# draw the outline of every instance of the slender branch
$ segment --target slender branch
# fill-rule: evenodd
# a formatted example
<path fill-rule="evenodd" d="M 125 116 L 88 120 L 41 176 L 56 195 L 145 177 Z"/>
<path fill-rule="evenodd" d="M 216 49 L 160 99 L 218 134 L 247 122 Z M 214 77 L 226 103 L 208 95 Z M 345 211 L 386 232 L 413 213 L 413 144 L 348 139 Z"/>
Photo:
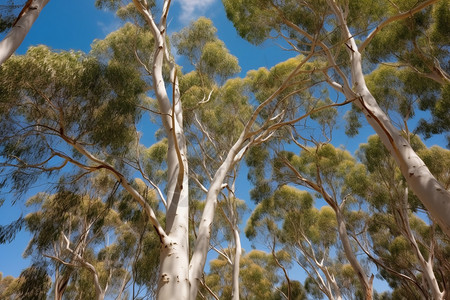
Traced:
<path fill-rule="evenodd" d="M 47 257 L 56 261 L 57 261 L 66 266 L 74 267 L 78 267 L 78 265 L 71 263 L 69 263 L 65 261 L 58 257 L 51 255 L 45 254 L 41 254 L 45 257 Z"/>
<path fill-rule="evenodd" d="M 367 37 L 364 41 L 359 47 L 359 51 L 362 52 L 365 48 L 375 36 L 381 30 L 392 22 L 400 20 L 411 17 L 416 13 L 435 3 L 440 0 L 428 0 L 413 8 L 408 11 L 391 17 L 380 23 Z"/>
<path fill-rule="evenodd" d="M 290 299 L 291 297 L 291 281 L 288 274 L 286 269 L 279 261 L 276 255 L 275 250 L 275 238 L 274 236 L 273 242 L 273 246 L 271 250 L 272 254 L 273 257 L 277 266 L 281 268 L 286 279 L 287 283 L 288 290 L 287 295 L 287 299 Z"/>
<path fill-rule="evenodd" d="M 220 300 L 218 296 L 212 291 L 206 283 L 204 279 L 200 280 L 200 282 L 205 289 L 209 292 L 212 297 L 214 297 L 214 299 L 219 300 Z"/>
<path fill-rule="evenodd" d="M 153 186 L 153 187 L 157 192 L 166 209 L 167 209 L 167 203 L 165 198 L 160 188 L 147 176 L 143 170 L 140 159 L 139 160 L 140 154 L 139 148 L 138 144 L 136 148 L 137 154 L 137 161 L 138 169 L 141 174 L 146 181 L 151 185 Z"/>
<path fill-rule="evenodd" d="M 137 190 L 132 187 L 124 175 L 108 163 L 98 158 L 91 153 L 81 145 L 63 134 L 61 134 L 61 138 L 62 138 L 71 146 L 91 161 L 97 164 L 97 166 L 87 166 L 80 163 L 76 161 L 69 157 L 70 161 L 76 165 L 85 169 L 90 170 L 94 170 L 105 169 L 112 174 L 118 179 L 121 184 L 144 209 L 146 212 L 156 231 L 160 237 L 161 241 L 167 240 L 167 235 L 164 230 L 162 226 L 159 222 L 154 211 L 147 201 L 140 194 Z"/>
<path fill-rule="evenodd" d="M 232 265 L 233 265 L 233 264 L 230 258 L 222 251 L 218 249 L 214 246 L 210 245 L 212 246 L 210 248 L 216 252 L 221 256 L 226 259 L 229 264 Z"/>

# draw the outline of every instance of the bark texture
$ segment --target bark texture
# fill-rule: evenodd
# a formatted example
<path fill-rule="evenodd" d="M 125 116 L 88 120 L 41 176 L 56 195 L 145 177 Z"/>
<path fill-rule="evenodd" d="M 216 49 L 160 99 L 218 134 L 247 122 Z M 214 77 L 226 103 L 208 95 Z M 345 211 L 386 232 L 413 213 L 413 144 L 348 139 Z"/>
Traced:
<path fill-rule="evenodd" d="M 0 65 L 2 65 L 17 49 L 21 44 L 39 15 L 41 11 L 50 0 L 30 0 L 25 4 L 24 8 L 19 15 L 12 28 L 8 33 L 4 39 L 0 43 Z"/>

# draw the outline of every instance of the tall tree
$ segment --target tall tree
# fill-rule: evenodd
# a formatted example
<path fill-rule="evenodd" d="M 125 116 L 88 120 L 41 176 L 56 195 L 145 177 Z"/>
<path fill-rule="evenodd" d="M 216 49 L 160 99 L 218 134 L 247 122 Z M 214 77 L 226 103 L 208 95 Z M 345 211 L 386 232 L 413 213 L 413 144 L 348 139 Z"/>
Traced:
<path fill-rule="evenodd" d="M 448 284 L 446 279 L 448 270 L 445 246 L 449 240 L 435 225 L 432 220 L 423 220 L 418 214 L 423 208 L 417 197 L 410 193 L 395 163 L 377 136 L 371 136 L 367 143 L 360 146 L 360 154 L 369 173 L 366 180 L 374 183 L 362 193 L 373 213 L 367 221 L 368 229 L 373 245 L 369 247 L 372 251 L 363 248 L 366 253 L 370 252 L 369 257 L 383 269 L 382 274 L 393 287 L 402 286 L 404 296 L 413 297 L 420 295 L 425 298 L 444 299 Z M 448 182 L 446 171 L 442 172 L 442 166 L 437 167 L 429 158 L 435 156 L 440 157 L 440 161 L 444 162 L 448 160 L 449 151 L 435 146 L 428 150 L 415 135 L 409 138 L 414 148 L 428 164 L 433 174 L 443 182 Z"/>
<path fill-rule="evenodd" d="M 92 295 L 92 298 L 104 299 L 111 286 L 112 282 L 122 277 L 125 272 L 123 263 L 113 258 L 116 254 L 110 243 L 110 237 L 114 235 L 113 228 L 117 226 L 119 220 L 116 212 L 110 208 L 111 203 L 102 201 L 102 194 L 99 189 L 93 189 L 89 182 L 83 181 L 72 187 L 67 187 L 67 183 L 61 182 L 56 194 L 50 195 L 41 192 L 28 200 L 26 205 L 38 207 L 36 211 L 27 215 L 25 219 L 27 228 L 33 236 L 25 252 L 26 257 L 32 255 L 39 261 L 44 261 L 43 257 L 49 259 L 53 270 L 55 279 L 54 288 L 54 299 L 62 299 L 66 290 L 72 285 L 83 290 L 84 295 Z M 89 280 L 92 284 L 80 288 L 76 278 L 90 278 Z M 83 184 L 91 189 L 80 189 L 78 184 Z"/>
<path fill-rule="evenodd" d="M 266 198 L 259 203 L 252 214 L 246 226 L 246 234 L 251 238 L 260 237 L 272 251 L 272 256 L 278 266 L 283 266 L 282 261 L 293 261 L 307 273 L 308 277 L 305 283 L 306 291 L 316 298 L 324 296 L 331 300 L 338 299 L 343 299 L 345 289 L 343 270 L 348 269 L 349 264 L 340 262 L 338 256 L 339 251 L 336 216 L 331 206 L 324 206 L 319 209 L 315 208 L 312 195 L 305 191 L 301 191 L 291 186 L 284 185 L 274 191 L 272 196 Z M 353 295 L 357 290 L 351 284 L 346 284 Z M 350 272 L 350 278 L 356 278 L 356 271 Z M 274 251 L 282 246 L 282 250 Z"/>
<path fill-rule="evenodd" d="M 299 156 L 297 156 L 292 153 L 280 153 L 279 160 L 274 166 L 275 172 L 281 180 L 285 179 L 288 183 L 290 182 L 305 186 L 320 194 L 321 196 L 333 210 L 335 214 L 338 234 L 345 256 L 359 279 L 364 292 L 364 299 L 372 299 L 373 295 L 373 281 L 374 275 L 369 273 L 357 257 L 355 248 L 352 244 L 353 242 L 348 233 L 349 231 L 347 218 L 349 214 L 356 214 L 355 218 L 363 218 L 358 211 L 358 207 L 354 212 L 350 208 L 352 205 L 352 195 L 347 193 L 349 192 L 348 183 L 352 178 L 364 174 L 364 167 L 356 162 L 356 161 L 348 152 L 335 148 L 329 144 L 320 144 L 313 148 L 303 148 Z M 358 185 L 359 188 L 369 181 L 361 181 Z"/>
<path fill-rule="evenodd" d="M 418 1 L 380 1 L 376 3 L 360 1 L 285 1 L 281 2 L 266 0 L 243 1 L 239 0 L 223 0 L 229 18 L 234 24 L 241 36 L 254 43 L 259 43 L 275 33 L 289 44 L 293 49 L 314 59 L 325 61 L 326 67 L 313 70 L 313 74 L 320 73 L 332 89 L 343 95 L 362 111 L 368 122 L 380 137 L 383 143 L 395 160 L 410 187 L 446 234 L 450 236 L 450 193 L 435 178 L 424 163 L 381 108 L 367 86 L 364 76 L 363 65 L 364 51 L 371 42 L 384 28 L 410 18 L 417 18 L 425 14 L 429 16 L 430 8 L 438 0 Z"/>

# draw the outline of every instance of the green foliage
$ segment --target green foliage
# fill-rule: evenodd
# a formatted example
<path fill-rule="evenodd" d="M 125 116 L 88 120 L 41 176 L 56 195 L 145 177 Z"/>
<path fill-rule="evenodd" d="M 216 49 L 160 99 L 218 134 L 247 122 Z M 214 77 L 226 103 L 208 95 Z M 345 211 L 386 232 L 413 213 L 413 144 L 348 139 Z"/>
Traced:
<path fill-rule="evenodd" d="M 306 292 L 303 286 L 300 282 L 295 280 L 291 280 L 290 283 L 290 298 L 288 299 L 297 300 L 306 300 L 307 298 Z M 289 295 L 288 290 L 289 292 L 288 285 L 288 284 L 285 280 L 285 282 L 283 282 L 280 288 L 279 287 L 280 291 L 284 293 L 284 295 Z M 274 296 L 273 300 L 280 300 L 284 299 L 280 292 Z"/>
<path fill-rule="evenodd" d="M 434 225 L 425 222 L 414 213 L 422 207 L 412 192 L 407 190 L 403 179 L 394 161 L 377 136 L 371 136 L 367 143 L 360 146 L 360 157 L 367 167 L 369 179 L 372 184 L 368 185 L 364 197 L 373 212 L 368 220 L 368 232 L 373 242 L 373 251 L 384 264 L 390 268 L 404 274 L 413 274 L 420 277 L 420 272 L 416 273 L 411 270 L 422 269 L 417 256 L 413 250 L 411 240 L 406 232 L 410 230 L 418 244 L 419 251 L 425 260 L 429 259 L 429 248 L 425 245 L 434 244 L 435 259 L 433 263 L 436 269 L 434 274 L 439 274 L 438 267 L 443 264 L 442 259 L 447 260 L 444 247 L 440 247 L 442 235 L 434 230 Z M 445 162 L 449 151 L 436 146 L 427 149 L 417 136 L 410 136 L 411 144 L 418 154 L 429 163 L 430 169 L 436 177 L 445 184 L 448 172 L 448 168 Z M 394 289 L 393 296 L 396 299 L 416 297 L 420 292 L 414 284 L 382 269 L 380 276 L 389 282 L 390 286 Z M 405 196 L 409 202 L 404 203 Z"/>
<path fill-rule="evenodd" d="M 26 269 L 21 272 L 19 279 L 21 279 L 21 284 L 18 292 L 20 296 L 20 299 L 27 300 L 42 300 L 47 299 L 47 292 L 49 291 L 51 284 L 51 280 L 48 274 L 45 267 L 38 265 L 32 265 Z"/>
<path fill-rule="evenodd" d="M 95 6 L 100 9 L 107 9 L 116 12 L 117 16 L 124 20 L 130 18 L 135 19 L 141 17 L 137 11 L 133 3 L 129 3 L 129 5 L 124 5 L 122 1 L 118 0 L 95 0 Z M 149 0 L 144 2 L 147 9 L 153 9 L 156 5 L 156 0 Z"/>
<path fill-rule="evenodd" d="M 333 200 L 332 201 L 338 203 L 350 192 L 356 195 L 363 195 L 368 184 L 365 167 L 357 162 L 355 158 L 351 156 L 349 152 L 335 147 L 330 144 L 322 144 L 314 148 L 305 148 L 301 151 L 299 156 L 289 153 L 279 153 L 279 157 L 275 160 L 273 165 L 277 180 L 281 182 L 294 182 L 309 186 L 297 178 L 287 166 L 287 162 L 300 173 L 299 174 L 312 182 L 319 183 Z"/>
<path fill-rule="evenodd" d="M 90 151 L 99 152 L 106 149 L 109 155 L 123 155 L 135 137 L 133 128 L 140 115 L 137 107 L 139 96 L 144 90 L 145 85 L 140 76 L 131 66 L 125 66 L 114 62 L 107 65 L 102 64 L 94 57 L 78 52 L 54 52 L 44 46 L 30 48 L 25 56 L 16 56 L 8 60 L 2 67 L 0 78 L 0 84 L 3 88 L 0 109 L 2 116 L 0 123 L 2 144 L 0 148 L 0 155 L 19 168 L 8 178 L 14 190 L 24 191 L 51 163 L 59 144 L 63 140 L 74 141 L 88 145 L 95 145 Z M 42 168 L 33 168 L 26 173 L 21 169 L 29 164 L 42 166 Z"/>
<path fill-rule="evenodd" d="M 389 66 L 380 67 L 375 73 L 380 73 L 380 71 L 386 75 L 380 78 L 372 82 L 373 88 L 380 90 L 384 90 L 383 95 L 376 95 L 377 101 L 382 101 L 387 97 L 393 98 L 388 102 L 399 106 L 399 111 L 405 118 L 405 109 L 411 113 L 406 119 L 414 114 L 414 102 L 418 101 L 418 109 L 431 112 L 431 120 L 423 118 L 416 129 L 427 138 L 432 135 L 445 133 L 449 132 L 448 107 L 449 94 L 448 89 L 448 58 L 449 52 L 448 47 L 450 32 L 448 24 L 450 2 L 448 0 L 440 1 L 430 8 L 424 10 L 407 19 L 392 23 L 378 33 L 369 45 L 367 52 L 369 59 L 375 62 L 390 62 Z M 401 8 L 408 9 L 417 3 L 406 1 L 397 4 Z M 405 108 L 404 104 L 405 100 L 410 103 Z M 398 62 L 391 64 L 393 60 Z"/>
<path fill-rule="evenodd" d="M 378 209 L 386 209 L 389 205 L 390 201 L 396 201 L 404 196 L 404 190 L 405 182 L 403 177 L 395 162 L 380 140 L 378 136 L 371 136 L 368 140 L 367 144 L 361 144 L 358 151 L 360 158 L 365 165 L 370 174 L 369 181 L 378 183 L 367 186 L 369 187 L 366 190 L 366 200 Z M 424 145 L 418 137 L 411 135 L 410 142 L 413 148 L 420 154 L 421 152 L 428 153 Z M 421 203 L 413 193 L 409 191 L 408 197 L 411 208 L 414 211 L 421 207 Z M 393 193 L 386 189 L 386 185 L 396 192 Z"/>
<path fill-rule="evenodd" d="M 449 111 L 448 107 L 450 107 L 450 84 L 449 83 L 443 85 L 439 91 L 440 93 L 440 97 L 434 97 L 426 98 L 420 102 L 420 108 L 424 110 L 429 109 L 431 110 L 432 118 L 431 120 L 427 120 L 423 119 L 419 122 L 418 129 L 419 132 L 424 134 L 425 138 L 428 138 L 435 134 L 447 133 L 450 129 L 448 124 L 450 123 Z M 450 148 L 450 135 L 447 134 L 447 147 Z"/>
<path fill-rule="evenodd" d="M 272 19 L 274 15 L 270 8 L 271 8 L 269 0 L 253 0 L 249 1 L 237 0 L 233 1 L 225 0 L 223 1 L 227 14 L 227 16 L 234 24 L 240 35 L 251 42 L 258 44 L 265 40 L 269 35 L 275 23 Z M 242 21 L 246 19 L 246 23 Z"/>
<path fill-rule="evenodd" d="M 253 250 L 242 256 L 240 262 L 240 298 L 250 300 L 265 299 L 272 300 L 279 299 L 280 295 L 274 291 L 279 279 L 275 272 L 275 266 L 271 254 L 258 250 Z M 219 256 L 218 258 L 210 261 L 210 271 L 205 279 L 206 285 L 221 299 L 232 299 L 232 267 L 223 257 Z M 299 283 L 295 285 L 293 295 L 300 296 L 302 292 L 302 285 Z M 286 288 L 285 283 L 282 287 Z M 297 299 L 304 299 L 302 298 L 294 298 Z"/>
<path fill-rule="evenodd" d="M 199 74 L 208 76 L 211 78 L 217 77 L 221 79 L 225 79 L 239 72 L 240 68 L 238 64 L 237 58 L 230 54 L 226 48 L 223 42 L 218 39 L 216 34 L 217 30 L 209 19 L 202 17 L 192 23 L 187 27 L 172 36 L 173 42 L 178 54 L 186 57 L 196 69 Z"/>
<path fill-rule="evenodd" d="M 115 10 L 123 20 L 135 19 L 135 25 L 128 23 L 101 41 L 95 41 L 89 54 L 71 51 L 53 51 L 43 46 L 31 48 L 25 56 L 15 56 L 2 66 L 0 77 L 0 154 L 10 168 L 2 168 L 3 176 L 14 167 L 16 171 L 7 174 L 13 189 L 26 191 L 42 172 L 52 177 L 60 168 L 54 166 L 75 159 L 100 175 L 86 181 L 79 179 L 88 175 L 70 171 L 68 176 L 61 179 L 54 194 L 40 193 L 29 199 L 27 205 L 37 208 L 23 219 L 33 236 L 25 254 L 58 254 L 59 259 L 74 262 L 69 252 L 56 246 L 64 244 L 63 233 L 70 239 L 66 246 L 80 247 L 83 258 L 97 268 L 102 286 L 110 282 L 113 289 L 123 278 L 152 293 L 157 285 L 160 238 L 153 232 L 146 215 L 129 194 L 117 190 L 118 184 L 76 150 L 67 155 L 67 143 L 77 142 L 130 177 L 135 174 L 127 166 L 139 169 L 155 183 L 165 186 L 169 147 L 167 137 L 159 134 L 158 141 L 149 147 L 138 145 L 135 127 L 142 109 L 159 110 L 147 94 L 152 94 L 152 61 L 155 45 L 151 32 L 143 27 L 144 21 L 132 3 L 126 6 L 115 0 L 96 0 L 97 7 Z M 289 128 L 275 133 L 274 143 L 257 145 L 247 151 L 248 178 L 255 187 L 249 194 L 258 203 L 247 222 L 246 235 L 253 239 L 259 238 L 273 247 L 272 255 L 255 249 L 241 257 L 241 299 L 279 299 L 288 293 L 287 283 L 279 271 L 273 255 L 285 266 L 295 261 L 304 267 L 311 255 L 329 269 L 343 290 L 355 292 L 353 296 L 360 297 L 356 273 L 339 252 L 336 215 L 338 204 L 350 229 L 364 234 L 366 230 L 373 245 L 373 253 L 396 271 L 408 274 L 419 268 L 417 258 L 398 224 L 395 201 L 407 196 L 411 229 L 419 241 L 421 254 L 428 259 L 432 256 L 427 245 L 435 247 L 435 260 L 445 266 L 450 252 L 441 232 L 411 213 L 423 208 L 412 193 L 407 194 L 403 177 L 379 139 L 372 137 L 359 149 L 360 163 L 348 152 L 310 137 L 316 148 L 304 147 L 301 153 L 279 152 L 271 162 L 273 151 L 284 148 Z M 271 97 L 281 86 L 285 87 L 259 114 L 251 130 L 256 131 L 275 123 L 275 118 L 294 119 L 313 110 L 333 103 L 323 84 L 326 79 L 341 80 L 323 60 L 323 53 L 316 44 L 314 49 L 304 36 L 309 35 L 331 48 L 331 54 L 345 74 L 349 67 L 339 27 L 326 0 L 286 1 L 256 0 L 223 0 L 228 15 L 241 36 L 258 45 L 271 36 L 283 36 L 302 54 L 272 67 L 249 71 L 244 78 L 229 78 L 241 71 L 238 61 L 217 37 L 217 30 L 209 19 L 201 18 L 172 36 L 173 48 L 193 65 L 193 70 L 184 75 L 178 66 L 177 74 L 183 107 L 183 125 L 188 143 L 189 175 L 205 187 L 239 135 L 256 107 Z M 414 115 L 416 109 L 430 110 L 433 119 L 420 123 L 419 131 L 429 135 L 448 131 L 450 87 L 429 78 L 441 68 L 441 75 L 447 72 L 449 0 L 441 0 L 434 6 L 400 22 L 395 22 L 380 31 L 364 53 L 372 64 L 387 60 L 390 65 L 367 65 L 373 72 L 366 77 L 369 88 L 385 110 L 399 115 L 406 120 Z M 356 37 L 364 35 L 381 21 L 418 5 L 416 0 L 342 1 L 335 3 L 348 6 L 345 18 Z M 211 227 L 213 238 L 229 241 L 233 238 L 227 222 L 237 227 L 246 208 L 245 202 L 234 197 L 234 179 L 233 174 L 226 178 L 230 190 L 220 193 L 215 222 Z M 18 279 L 0 278 L 0 297 L 17 295 L 20 290 L 34 299 L 43 298 L 48 289 L 48 277 L 45 269 L 32 266 Z M 92 273 L 78 264 L 66 268 L 54 260 L 51 266 L 70 278 L 66 298 L 93 299 Z M 417 137 L 410 136 L 411 143 L 439 180 L 450 186 L 448 151 L 438 147 L 427 149 Z M 231 299 L 231 265 L 222 256 L 212 261 L 204 282 L 222 299 Z M 291 281 L 291 299 L 306 299 L 306 292 L 317 300 L 323 296 L 313 274 L 305 282 L 305 290 L 298 281 Z M 161 214 L 157 194 L 141 179 L 130 180 L 131 184 L 154 209 L 162 225 L 165 221 Z M 332 129 L 339 114 L 334 107 L 310 114 L 312 121 L 324 131 Z M 399 279 L 383 270 L 379 273 L 394 287 L 393 295 L 381 295 L 381 299 L 417 296 L 416 290 L 406 293 L 402 291 Z M 308 185 L 307 180 L 319 186 L 317 198 L 325 198 L 329 205 L 316 207 L 313 195 L 292 185 Z M 203 206 L 198 188 L 192 190 L 190 211 L 194 225 Z M 347 112 L 348 134 L 356 134 L 360 123 L 357 109 Z M 22 223 L 18 221 L 0 229 L 0 242 L 9 240 Z M 316 51 L 313 58 L 298 69 L 308 50 Z M 150 10 L 157 10 L 156 1 L 143 1 Z M 0 31 L 9 20 L 0 16 Z M 114 242 L 105 246 L 105 239 L 111 235 Z M 234 249 L 230 247 L 224 252 L 232 258 Z M 357 204 L 368 211 L 351 210 Z M 164 65 L 164 76 L 168 80 L 168 66 Z M 443 272 L 438 279 L 443 282 L 447 273 Z M 289 83 L 284 81 L 296 70 Z M 292 132 L 301 127 L 293 125 Z"/>
<path fill-rule="evenodd" d="M 297 243 L 307 243 L 306 239 L 317 245 L 322 245 L 322 251 L 324 251 L 336 242 L 337 237 L 336 232 L 336 218 L 333 210 L 329 206 L 324 206 L 319 210 L 313 206 L 313 197 L 308 193 L 286 185 L 284 185 L 275 191 L 272 197 L 264 199 L 257 205 L 247 223 L 245 233 L 250 238 L 254 238 L 258 235 L 262 237 L 267 234 L 266 231 L 280 239 L 283 243 L 295 245 Z"/>
<path fill-rule="evenodd" d="M 148 58 L 152 52 L 154 45 L 153 37 L 149 31 L 130 23 L 127 23 L 117 30 L 107 35 L 105 39 L 101 40 L 95 40 L 92 46 L 91 54 L 100 58 L 101 59 L 106 59 L 111 62 L 120 63 L 123 68 L 125 63 L 128 68 L 138 68 L 140 66 L 136 60 L 136 54 L 144 60 L 148 60 Z"/>
<path fill-rule="evenodd" d="M 177 54 L 186 56 L 193 64 L 199 61 L 202 55 L 202 50 L 204 46 L 208 43 L 213 42 L 217 40 L 217 29 L 213 25 L 211 20 L 203 17 L 190 24 L 190 26 L 185 28 L 178 33 L 176 33 L 172 36 L 174 45 L 177 49 Z"/>
<path fill-rule="evenodd" d="M 431 146 L 433 147 L 423 149 L 419 151 L 419 155 L 432 173 L 440 182 L 444 184 L 444 186 L 448 188 L 450 184 L 450 174 L 449 170 L 450 162 L 450 151 L 442 148 L 438 146 Z"/>
<path fill-rule="evenodd" d="M 0 244 L 4 244 L 9 243 L 14 240 L 17 233 L 22 229 L 24 223 L 24 219 L 21 215 L 16 221 L 14 221 L 7 225 L 0 225 Z"/>
<path fill-rule="evenodd" d="M 3 275 L 0 271 L 0 299 L 19 299 L 36 300 L 47 299 L 47 293 L 51 286 L 51 279 L 47 273 L 45 267 L 41 264 L 33 264 L 33 265 L 23 270 L 18 278 L 10 276 L 3 277 Z"/>
<path fill-rule="evenodd" d="M 1 299 L 17 299 L 18 297 L 17 293 L 20 286 L 20 282 L 19 279 L 12 277 L 14 276 L 9 276 L 3 277 L 3 273 L 0 272 L 0 295 Z"/>

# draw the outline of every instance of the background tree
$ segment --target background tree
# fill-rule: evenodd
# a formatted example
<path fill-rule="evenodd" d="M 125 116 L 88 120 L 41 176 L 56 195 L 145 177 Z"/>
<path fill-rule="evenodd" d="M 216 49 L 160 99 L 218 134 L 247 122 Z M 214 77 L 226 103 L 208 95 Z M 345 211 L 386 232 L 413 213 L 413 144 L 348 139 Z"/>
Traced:
<path fill-rule="evenodd" d="M 35 205 L 39 207 L 37 211 L 26 216 L 27 229 L 34 234 L 25 252 L 26 257 L 33 254 L 35 260 L 42 261 L 42 256 L 49 258 L 54 270 L 55 283 L 54 288 L 54 299 L 62 299 L 66 289 L 76 289 L 79 293 L 76 297 L 103 299 L 114 281 L 118 281 L 126 272 L 122 263 L 116 256 L 114 249 L 110 244 L 110 238 L 114 237 L 113 228 L 118 226 L 118 217 L 116 212 L 111 209 L 111 203 L 102 201 L 100 189 L 94 189 L 89 182 L 81 181 L 71 187 L 62 181 L 58 191 L 53 195 L 41 193 L 30 199 L 26 205 Z M 81 189 L 78 184 L 83 184 L 87 187 L 91 186 L 91 190 Z M 82 285 L 82 280 L 87 281 Z"/>
<path fill-rule="evenodd" d="M 353 199 L 349 189 L 349 184 L 356 182 L 353 178 L 357 177 L 360 179 L 358 183 L 354 184 L 354 194 L 359 195 L 369 181 L 363 181 L 360 176 L 365 171 L 363 166 L 356 163 L 356 161 L 348 152 L 335 148 L 329 144 L 319 144 L 314 148 L 303 148 L 299 156 L 297 156 L 292 153 L 280 153 L 278 160 L 274 165 L 275 178 L 283 182 L 299 184 L 311 189 L 320 195 L 333 210 L 335 214 L 338 237 L 343 248 L 343 252 L 349 264 L 359 279 L 360 286 L 364 289 L 364 299 L 371 299 L 373 294 L 373 281 L 374 275 L 370 273 L 365 267 L 363 262 L 358 259 L 356 255 L 358 247 L 354 246 L 349 234 L 350 228 L 356 230 L 356 223 L 350 225 L 349 215 L 352 219 L 361 221 L 364 220 L 364 213 L 360 211 L 360 205 Z"/>
<path fill-rule="evenodd" d="M 11 276 L 4 277 L 0 275 L 0 296 L 4 299 L 47 299 L 46 295 L 51 285 L 51 280 L 48 275 L 45 266 L 39 263 L 36 263 L 25 269 L 21 273 L 19 277 L 15 278 Z"/>
<path fill-rule="evenodd" d="M 446 280 L 447 267 L 445 250 L 448 239 L 436 226 L 430 218 L 419 217 L 419 213 L 428 214 L 415 196 L 409 192 L 404 180 L 395 163 L 381 143 L 378 137 L 372 135 L 367 143 L 360 146 L 360 155 L 369 172 L 367 180 L 374 183 L 363 194 L 372 212 L 367 226 L 373 244 L 369 247 L 366 246 L 366 252 L 371 248 L 371 257 L 382 269 L 381 275 L 389 281 L 393 288 L 397 288 L 396 294 L 402 293 L 406 297 L 423 297 L 437 299 L 444 299 L 448 284 Z M 416 136 L 411 136 L 411 143 L 417 152 L 429 163 L 430 169 L 436 177 L 443 182 L 448 182 L 447 176 L 442 173 L 428 157 L 436 155 L 443 161 L 447 161 L 448 151 L 435 146 L 427 149 Z"/>
<path fill-rule="evenodd" d="M 115 222 L 98 223 L 101 228 L 96 232 L 74 218 L 72 227 L 57 218 L 66 227 L 77 228 L 72 236 L 59 234 L 65 252 L 49 254 L 63 265 L 77 264 L 72 272 L 57 271 L 71 276 L 65 291 L 67 297 L 95 297 L 95 290 L 83 288 L 97 275 L 101 295 L 106 288 L 120 297 L 146 297 L 195 299 L 200 288 L 203 296 L 217 297 L 217 293 L 227 295 L 230 280 L 232 297 L 275 297 L 290 298 L 300 295 L 297 282 L 290 278 L 288 269 L 292 261 L 303 265 L 312 274 L 305 283 L 305 288 L 314 298 L 323 292 L 330 297 L 353 297 L 368 289 L 360 268 L 348 263 L 338 248 L 344 244 L 333 231 L 338 227 L 340 236 L 352 234 L 356 242 L 367 230 L 365 222 L 370 216 L 366 206 L 363 182 L 357 182 L 358 175 L 367 175 L 350 155 L 329 145 L 338 107 L 353 102 L 374 120 L 386 144 L 395 133 L 386 120 L 371 114 L 380 112 L 377 107 L 367 108 L 374 101 L 364 84 L 376 92 L 376 71 L 373 77 L 362 78 L 355 41 L 346 32 L 346 23 L 354 30 L 366 27 L 356 16 L 375 16 L 372 20 L 383 20 L 385 6 L 370 6 L 369 12 L 353 3 L 343 12 L 333 0 L 317 3 L 286 1 L 282 10 L 270 1 L 251 1 L 236 8 L 256 7 L 256 18 L 250 12 L 247 25 L 256 20 L 268 20 L 266 33 L 279 31 L 300 55 L 272 67 L 250 71 L 244 78 L 231 78 L 239 69 L 237 61 L 218 38 L 210 20 L 201 18 L 169 39 L 167 24 L 170 1 L 150 2 L 137 0 L 124 6 L 117 1 L 97 1 L 98 5 L 114 9 L 121 18 L 131 21 L 102 41 L 96 41 L 91 52 L 53 51 L 43 46 L 30 49 L 26 56 L 11 58 L 3 64 L 0 74 L 0 146 L 3 182 L 1 186 L 23 194 L 38 180 L 52 181 L 45 197 L 50 204 L 55 191 L 67 191 L 81 202 L 75 214 L 99 215 L 99 209 L 83 210 L 91 204 L 108 208 Z M 241 258 L 239 227 L 242 203 L 236 196 L 236 181 L 240 180 L 241 160 L 246 154 L 254 189 L 250 195 L 260 202 L 252 217 L 270 224 L 268 232 L 264 226 L 255 225 L 266 240 L 271 260 L 256 253 L 249 262 Z M 265 163 L 271 155 L 290 148 L 294 143 L 305 151 L 298 157 L 282 151 L 290 165 L 300 162 L 295 168 L 286 168 L 299 180 L 327 200 L 330 207 L 315 208 L 278 178 L 266 178 L 270 164 Z M 431 248 L 435 240 L 445 249 L 446 241 L 438 227 L 430 227 L 411 216 L 405 204 L 399 216 L 411 223 L 412 236 L 405 229 L 395 243 L 403 254 L 404 239 L 418 248 Z M 203 270 L 211 248 L 219 252 L 220 267 L 227 270 L 227 278 L 210 288 Z M 104 196 L 85 195 L 74 189 L 96 174 L 103 174 L 96 188 Z M 278 270 L 270 287 L 255 285 L 251 278 L 266 279 L 259 274 L 270 268 Z M 444 260 L 445 250 L 424 251 L 415 249 L 416 267 L 434 254 Z M 143 129 L 147 139 L 149 131 L 155 131 L 154 139 L 141 140 L 140 121 L 145 112 L 155 124 Z M 80 232 L 88 232 L 94 247 L 76 247 Z M 191 63 L 185 74 L 174 60 L 171 51 L 177 51 L 182 61 Z M 401 99 L 393 105 L 396 114 L 414 102 Z M 328 91 L 330 85 L 346 95 L 346 101 Z M 442 152 L 431 151 L 423 157 L 444 158 Z M 409 16 L 432 3 L 427 1 L 411 10 Z M 376 257 L 360 242 L 359 246 L 376 262 Z M 357 248 L 354 242 L 344 247 L 349 254 Z M 312 223 L 296 228 L 303 217 Z M 434 175 L 445 180 L 445 168 Z M 62 194 L 61 206 L 72 203 Z M 330 253 L 337 254 L 327 261 L 319 259 Z M 109 199 L 107 191 L 121 196 L 117 199 Z M 339 26 L 330 34 L 334 17 Z M 351 183 L 353 195 L 347 197 L 347 186 Z M 104 243 L 109 234 L 114 231 L 114 239 Z M 385 240 L 396 239 L 399 235 L 391 234 Z M 317 30 L 315 35 L 307 35 L 309 29 Z M 49 209 L 61 212 L 57 204 Z M 400 19 L 406 15 L 401 13 L 392 17 Z M 408 109 L 401 117 L 408 120 Z M 394 141 L 391 151 L 399 150 Z M 288 23 L 291 17 L 299 21 Z M 262 147 L 269 142 L 272 148 Z M 428 238 L 435 233 L 438 239 Z M 405 187 L 403 183 L 392 188 Z"/>
<path fill-rule="evenodd" d="M 311 285 L 316 286 L 318 291 L 330 299 L 342 299 L 342 293 L 337 271 L 339 262 L 333 253 L 338 252 L 337 242 L 336 219 L 334 212 L 328 205 L 318 209 L 314 207 L 313 197 L 307 192 L 283 184 L 271 197 L 264 199 L 258 204 L 247 223 L 246 234 L 251 238 L 258 236 L 269 243 L 274 259 L 278 257 L 275 250 L 281 247 L 288 255 L 288 261 L 292 261 L 307 272 L 309 285 L 306 290 L 312 291 Z"/>
<path fill-rule="evenodd" d="M 382 89 L 383 84 L 392 86 L 409 100 L 410 104 L 406 105 L 403 99 L 401 109 L 404 114 L 414 115 L 416 108 L 427 110 L 431 113 L 431 118 L 422 118 L 417 129 L 421 133 L 427 138 L 434 134 L 446 134 L 449 140 L 448 113 L 448 88 L 449 81 L 448 48 L 450 28 L 448 24 L 450 1 L 439 1 L 430 9 L 424 10 L 414 16 L 389 25 L 375 36 L 367 48 L 369 60 L 381 65 L 379 74 L 380 80 L 374 84 Z M 402 2 L 392 10 L 401 11 L 405 9 Z M 385 89 L 385 94 L 396 93 L 393 89 Z M 389 40 L 396 40 L 397 47 L 393 47 Z M 384 98 L 375 96 L 382 103 Z M 393 82 L 389 80 L 395 78 Z"/>
<path fill-rule="evenodd" d="M 286 283 L 283 276 L 277 271 L 278 267 L 274 260 L 272 255 L 259 250 L 253 250 L 241 256 L 240 267 L 240 277 L 241 281 L 240 288 L 240 298 L 248 300 L 257 299 L 288 299 L 288 295 Z M 215 299 L 233 299 L 233 268 L 221 254 L 218 258 L 210 261 L 210 270 L 205 279 L 205 288 L 203 294 L 208 296 L 208 289 Z M 303 287 L 298 281 L 294 281 L 291 284 L 292 293 L 289 299 L 305 299 Z"/>

